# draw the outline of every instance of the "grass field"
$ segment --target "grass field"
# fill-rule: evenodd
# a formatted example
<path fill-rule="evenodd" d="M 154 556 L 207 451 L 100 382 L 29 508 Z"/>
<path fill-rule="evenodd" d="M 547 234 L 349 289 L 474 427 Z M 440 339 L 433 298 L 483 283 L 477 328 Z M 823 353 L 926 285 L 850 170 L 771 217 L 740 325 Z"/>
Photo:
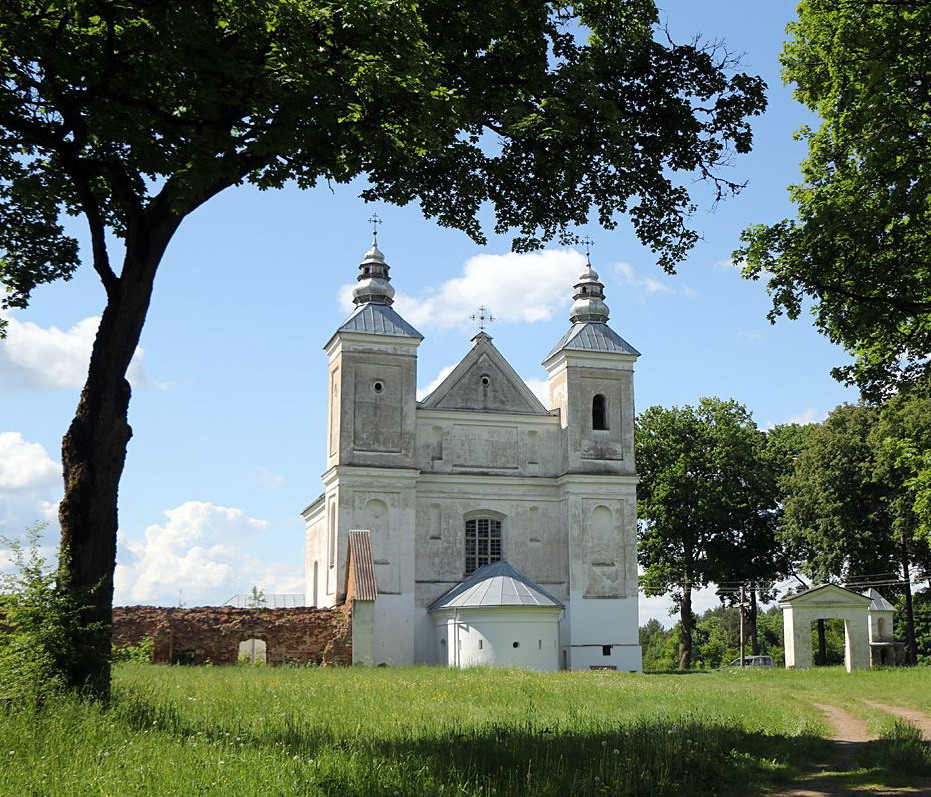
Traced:
<path fill-rule="evenodd" d="M 893 738 L 890 716 L 864 708 L 858 698 L 876 699 L 931 712 L 931 669 L 870 671 L 848 674 L 842 670 L 723 672 L 682 675 L 632 675 L 603 672 L 538 674 L 520 671 L 413 669 L 189 668 L 126 664 L 116 668 L 116 698 L 108 711 L 69 700 L 53 701 L 37 712 L 9 709 L 0 719 L 0 794 L 50 797 L 84 795 L 320 795 L 372 797 L 458 795 L 752 795 L 783 781 L 825 753 L 827 730 L 814 701 L 842 706 Z M 931 775 L 927 755 L 904 776 L 892 740 L 875 742 L 867 762 L 873 782 L 890 784 Z"/>

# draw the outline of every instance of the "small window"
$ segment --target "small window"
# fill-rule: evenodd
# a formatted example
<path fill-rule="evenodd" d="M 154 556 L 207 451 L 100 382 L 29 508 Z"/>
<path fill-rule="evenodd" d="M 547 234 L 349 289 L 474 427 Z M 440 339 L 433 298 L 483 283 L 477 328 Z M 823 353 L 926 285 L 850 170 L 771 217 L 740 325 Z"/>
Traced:
<path fill-rule="evenodd" d="M 482 385 L 486 387 L 490 384 L 490 377 L 487 375 L 482 375 L 480 380 Z"/>
<path fill-rule="evenodd" d="M 603 645 L 602 648 L 602 655 L 605 656 L 610 656 L 612 652 L 612 646 L 610 645 Z"/>
<path fill-rule="evenodd" d="M 376 380 L 373 384 L 373 391 L 378 394 L 382 393 L 384 389 L 384 383 L 380 380 Z"/>
<path fill-rule="evenodd" d="M 469 575 L 480 567 L 502 560 L 501 521 L 493 518 L 481 517 L 467 520 L 465 524 L 465 574 Z"/>
<path fill-rule="evenodd" d="M 483 641 L 484 640 L 480 639 L 478 641 L 478 649 L 481 650 L 483 649 Z"/>
<path fill-rule="evenodd" d="M 517 648 L 518 648 L 520 644 L 519 641 L 515 641 L 512 643 L 512 647 L 516 649 Z"/>
<path fill-rule="evenodd" d="M 596 394 L 592 400 L 592 428 L 595 430 L 608 430 L 606 399 L 603 394 Z"/>

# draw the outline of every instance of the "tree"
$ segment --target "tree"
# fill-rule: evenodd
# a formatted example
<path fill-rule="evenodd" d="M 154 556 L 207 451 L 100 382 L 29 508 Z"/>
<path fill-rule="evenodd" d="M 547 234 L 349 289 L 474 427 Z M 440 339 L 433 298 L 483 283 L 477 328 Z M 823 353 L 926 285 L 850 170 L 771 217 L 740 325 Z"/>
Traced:
<path fill-rule="evenodd" d="M 783 313 L 796 319 L 811 299 L 817 328 L 856 356 L 853 365 L 833 369 L 836 377 L 858 384 L 871 399 L 888 396 L 903 384 L 931 376 L 931 201 L 931 46 L 931 3 L 926 0 L 868 0 L 838 3 L 833 0 L 802 0 L 781 57 L 784 81 L 795 84 L 795 97 L 824 120 L 818 129 L 803 127 L 797 134 L 808 142 L 808 155 L 801 165 L 803 181 L 789 188 L 798 218 L 747 228 L 734 258 L 747 264 L 743 274 L 753 280 L 765 276 L 773 302 L 770 320 Z"/>
<path fill-rule="evenodd" d="M 640 520 L 639 560 L 644 569 L 641 585 L 648 595 L 670 593 L 680 613 L 680 669 L 689 669 L 692 657 L 692 590 L 713 583 L 743 578 L 742 564 L 755 569 L 759 560 L 753 546 L 766 537 L 760 533 L 762 518 L 775 510 L 774 479 L 762 453 L 765 440 L 745 408 L 733 401 L 703 397 L 697 407 L 651 407 L 639 416 L 636 431 L 636 454 L 640 479 L 638 490 L 638 516 Z"/>
<path fill-rule="evenodd" d="M 816 582 L 843 581 L 891 572 L 895 564 L 895 556 L 889 532 L 892 520 L 888 504 L 890 489 L 874 478 L 875 470 L 874 454 L 869 437 L 879 413 L 873 406 L 844 404 L 836 408 L 824 422 L 811 431 L 804 447 L 797 457 L 792 474 L 786 478 L 784 512 L 780 533 L 803 572 Z"/>
<path fill-rule="evenodd" d="M 927 574 L 931 572 L 931 528 L 925 505 L 926 487 L 931 476 L 931 398 L 913 391 L 893 398 L 882 409 L 877 422 L 871 431 L 869 440 L 874 452 L 874 477 L 890 488 L 889 505 L 892 520 L 889 532 L 896 548 L 898 562 L 901 570 L 908 661 L 914 665 L 919 660 L 911 582 L 916 565 Z"/>
<path fill-rule="evenodd" d="M 269 189 L 294 179 L 302 187 L 367 177 L 363 198 L 404 204 L 417 199 L 426 215 L 483 241 L 477 213 L 484 206 L 493 209 L 497 231 L 516 230 L 516 246 L 530 248 L 596 216 L 609 229 L 624 212 L 667 270 L 683 258 L 697 237 L 685 224 L 693 203 L 685 186 L 695 175 L 712 183 L 720 197 L 739 187 L 720 173 L 731 152 L 747 152 L 752 141 L 747 118 L 765 107 L 762 80 L 737 72 L 724 50 L 654 41 L 657 13 L 652 0 L 563 4 L 389 0 L 64 0 L 8 0 L 0 11 L 0 280 L 7 289 L 1 307 L 24 307 L 37 284 L 70 277 L 79 264 L 78 246 L 61 225 L 61 213 L 84 216 L 90 232 L 92 264 L 107 295 L 84 389 L 62 446 L 65 492 L 61 507 L 61 589 L 85 596 L 84 626 L 101 628 L 63 677 L 69 687 L 107 696 L 118 489 L 131 430 L 126 420 L 131 391 L 124 375 L 141 334 L 160 260 L 183 219 L 218 193 L 245 180 Z"/>
<path fill-rule="evenodd" d="M 929 408 L 922 402 L 904 397 L 882 408 L 864 405 L 841 405 L 811 434 L 797 459 L 793 473 L 786 481 L 787 496 L 781 533 L 803 570 L 816 581 L 868 582 L 898 580 L 904 592 L 908 661 L 914 664 L 917 657 L 910 583 L 914 561 L 928 562 L 928 544 L 918 533 L 919 525 L 899 448 L 919 440 L 931 444 L 931 428 L 922 415 Z M 819 624 L 819 636 L 823 648 L 823 631 Z"/>

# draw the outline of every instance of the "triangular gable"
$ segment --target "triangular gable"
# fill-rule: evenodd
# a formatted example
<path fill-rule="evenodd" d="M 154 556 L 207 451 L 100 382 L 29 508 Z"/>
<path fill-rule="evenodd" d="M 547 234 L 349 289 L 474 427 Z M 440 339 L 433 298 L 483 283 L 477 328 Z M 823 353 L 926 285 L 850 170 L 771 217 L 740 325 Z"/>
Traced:
<path fill-rule="evenodd" d="M 831 605 L 846 604 L 852 606 L 869 606 L 870 598 L 858 593 L 835 584 L 825 584 L 802 591 L 796 594 L 783 597 L 780 601 L 780 605 L 789 604 L 795 607 L 806 605 L 831 604 Z"/>
<path fill-rule="evenodd" d="M 435 390 L 421 402 L 421 406 L 428 408 L 537 414 L 549 414 L 547 410 L 491 342 L 491 337 L 481 331 L 473 340 L 474 346 L 469 352 Z"/>

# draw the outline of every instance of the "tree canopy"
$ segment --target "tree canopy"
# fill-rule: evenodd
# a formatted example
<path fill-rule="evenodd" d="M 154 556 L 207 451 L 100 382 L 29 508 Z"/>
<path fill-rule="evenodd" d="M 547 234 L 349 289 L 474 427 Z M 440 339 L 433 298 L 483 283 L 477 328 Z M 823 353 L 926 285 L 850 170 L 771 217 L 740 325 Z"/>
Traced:
<path fill-rule="evenodd" d="M 302 187 L 366 177 L 363 198 L 401 204 L 418 201 L 425 215 L 483 241 L 478 212 L 490 208 L 498 232 L 513 231 L 521 249 L 563 235 L 593 215 L 608 229 L 624 214 L 664 268 L 672 270 L 697 239 L 687 223 L 694 179 L 708 181 L 721 197 L 739 186 L 723 172 L 733 152 L 747 152 L 752 142 L 748 119 L 766 106 L 761 79 L 739 72 L 723 48 L 673 44 L 658 35 L 654 0 L 563 3 L 426 0 L 7 0 L 0 9 L 0 281 L 6 289 L 0 308 L 24 307 L 36 285 L 70 277 L 79 264 L 78 246 L 60 222 L 63 213 L 84 216 L 90 232 L 90 259 L 107 293 L 84 389 L 62 447 L 65 493 L 61 506 L 60 588 L 80 595 L 84 626 L 103 628 L 73 659 L 79 664 L 63 676 L 68 685 L 104 696 L 109 688 L 109 630 L 117 524 L 117 492 L 131 430 L 126 420 L 131 391 L 124 375 L 140 337 L 160 260 L 184 217 L 216 194 L 245 181 L 270 189 L 293 179 Z"/>
<path fill-rule="evenodd" d="M 636 429 L 636 454 L 640 481 L 638 489 L 638 516 L 640 520 L 639 561 L 644 570 L 640 584 L 648 596 L 671 592 L 675 606 L 680 610 L 680 667 L 687 670 L 691 665 L 693 616 L 691 606 L 692 590 L 716 582 L 758 578 L 765 565 L 772 569 L 773 527 L 769 524 L 776 506 L 776 478 L 764 452 L 765 436 L 758 430 L 748 411 L 737 402 L 703 397 L 697 407 L 650 407 L 639 416 Z"/>
<path fill-rule="evenodd" d="M 931 145 L 931 4 L 926 0 L 835 2 L 831 0 L 802 0 L 781 57 L 785 82 L 795 84 L 795 97 L 823 120 L 817 128 L 803 127 L 797 135 L 808 142 L 808 155 L 801 165 L 803 182 L 788 187 L 798 217 L 745 229 L 735 259 L 746 262 L 745 276 L 766 279 L 773 302 L 770 320 L 783 313 L 796 319 L 811 302 L 817 328 L 856 356 L 853 365 L 835 368 L 835 376 L 858 384 L 872 399 L 889 395 L 903 384 L 931 375 Z"/>

